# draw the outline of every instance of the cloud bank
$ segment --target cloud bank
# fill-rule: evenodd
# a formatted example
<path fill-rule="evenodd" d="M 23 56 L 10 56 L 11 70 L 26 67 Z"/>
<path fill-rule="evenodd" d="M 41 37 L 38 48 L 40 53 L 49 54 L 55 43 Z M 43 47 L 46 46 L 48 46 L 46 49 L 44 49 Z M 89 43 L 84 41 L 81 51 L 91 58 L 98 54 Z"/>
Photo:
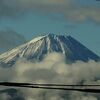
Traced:
<path fill-rule="evenodd" d="M 34 11 L 39 13 L 42 12 L 44 14 L 49 14 L 53 15 L 54 13 L 54 15 L 58 14 L 57 18 L 58 16 L 59 18 L 59 14 L 64 17 L 61 18 L 64 19 L 69 20 L 73 22 L 74 21 L 83 22 L 81 21 L 91 20 L 95 22 L 100 22 L 100 15 L 99 10 L 100 12 L 100 6 L 97 6 L 97 4 L 95 0 L 94 5 L 90 2 L 90 4 L 88 5 L 83 5 L 83 3 L 80 3 L 80 0 L 75 0 L 77 1 L 73 0 L 8 0 L 10 1 L 6 0 L 0 0 L 0 15 L 3 17 L 12 17 L 10 18 L 24 14 L 31 11 L 34 13 Z"/>
<path fill-rule="evenodd" d="M 26 58 L 20 59 L 18 60 L 14 66 L 10 68 L 6 68 L 0 67 L 0 81 L 5 81 L 20 82 L 39 83 L 48 83 L 65 84 L 100 84 L 100 62 L 96 62 L 91 60 L 90 61 L 86 63 L 81 61 L 76 61 L 78 62 L 68 65 L 70 64 L 66 64 L 65 60 L 65 56 L 61 54 L 55 53 L 51 53 L 46 56 L 42 62 L 30 62 L 25 59 Z M 99 94 L 94 94 L 77 92 L 67 91 L 48 90 L 34 89 L 30 89 L 20 88 L 18 89 L 19 95 L 20 95 L 26 100 L 66 100 L 64 99 L 71 100 L 99 100 L 100 98 Z M 17 100 L 11 97 L 11 95 L 6 94 L 2 93 L 4 94 L 0 94 L 0 97 L 5 98 L 3 97 L 8 97 L 7 99 L 1 99 L 4 100 L 9 100 L 8 98 L 12 98 L 14 100 Z M 2 90 L 4 88 L 3 86 Z"/>
<path fill-rule="evenodd" d="M 12 30 L 7 30 L 3 31 L 5 30 L 0 30 L 0 51 L 2 52 L 15 47 L 23 43 L 25 43 L 26 40 L 25 39 L 23 36 Z"/>

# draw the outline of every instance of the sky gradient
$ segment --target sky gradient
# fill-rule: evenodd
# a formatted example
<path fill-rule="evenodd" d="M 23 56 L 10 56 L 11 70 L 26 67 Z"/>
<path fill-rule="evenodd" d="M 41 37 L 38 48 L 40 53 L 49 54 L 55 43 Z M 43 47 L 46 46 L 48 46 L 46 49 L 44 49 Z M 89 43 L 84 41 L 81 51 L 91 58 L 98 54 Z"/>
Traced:
<path fill-rule="evenodd" d="M 8 0 L 0 0 L 0 30 L 2 31 L 8 30 L 12 30 L 19 34 L 23 35 L 26 39 L 27 41 L 39 35 L 47 34 L 49 33 L 62 34 L 66 34 L 70 35 L 78 40 L 83 44 L 100 56 L 100 13 L 100 1 L 92 0 Z"/>

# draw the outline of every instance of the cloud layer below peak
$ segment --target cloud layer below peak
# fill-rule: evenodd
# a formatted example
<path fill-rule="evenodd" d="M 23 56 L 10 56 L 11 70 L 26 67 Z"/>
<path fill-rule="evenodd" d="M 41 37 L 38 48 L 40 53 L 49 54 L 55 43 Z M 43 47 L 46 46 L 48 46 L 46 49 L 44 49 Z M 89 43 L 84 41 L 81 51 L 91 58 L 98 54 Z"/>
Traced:
<path fill-rule="evenodd" d="M 65 84 L 69 85 L 68 84 L 72 85 L 79 84 L 100 84 L 100 62 L 90 61 L 86 63 L 81 61 L 77 61 L 76 63 L 70 64 L 71 65 L 65 63 L 65 59 L 64 55 L 57 53 L 51 53 L 46 56 L 43 61 L 39 62 L 30 62 L 23 58 L 24 59 L 19 59 L 14 66 L 10 68 L 6 68 L 0 67 L 0 81 L 18 82 L 35 83 L 43 83 L 45 84 L 47 83 Z M 17 96 L 18 97 L 24 96 L 22 98 L 24 98 L 26 100 L 66 100 L 64 99 L 73 100 L 99 100 L 100 98 L 99 94 L 84 93 L 80 92 L 64 91 L 49 90 L 33 89 L 17 88 L 18 92 L 18 94 L 8 95 L 5 90 L 5 93 L 0 94 L 0 98 L 1 100 L 5 100 L 5 96 L 6 98 L 6 100 L 9 100 L 9 98 L 13 100 L 16 100 Z M 1 87 L 1 89 L 4 89 L 4 87 Z M 22 100 L 24 99 L 20 99 Z M 55 59 L 52 59 L 53 58 Z"/>

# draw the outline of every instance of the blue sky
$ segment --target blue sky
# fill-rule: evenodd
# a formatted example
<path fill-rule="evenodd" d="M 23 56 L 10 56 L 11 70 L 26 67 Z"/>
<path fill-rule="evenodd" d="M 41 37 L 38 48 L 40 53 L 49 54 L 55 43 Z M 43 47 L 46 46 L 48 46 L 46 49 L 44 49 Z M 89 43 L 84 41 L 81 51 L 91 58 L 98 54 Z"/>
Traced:
<path fill-rule="evenodd" d="M 100 8 L 100 2 L 95 0 L 40 0 L 42 1 L 36 0 L 9 0 L 9 3 L 7 0 L 1 1 L 3 0 L 0 0 L 0 9 L 1 9 L 0 14 L 0 30 L 6 30 L 8 29 L 13 30 L 18 33 L 22 35 L 28 40 L 30 40 L 35 37 L 39 35 L 47 34 L 48 33 L 63 34 L 67 34 L 72 36 L 81 42 L 97 54 L 100 55 L 100 31 L 100 12 L 99 14 Z"/>

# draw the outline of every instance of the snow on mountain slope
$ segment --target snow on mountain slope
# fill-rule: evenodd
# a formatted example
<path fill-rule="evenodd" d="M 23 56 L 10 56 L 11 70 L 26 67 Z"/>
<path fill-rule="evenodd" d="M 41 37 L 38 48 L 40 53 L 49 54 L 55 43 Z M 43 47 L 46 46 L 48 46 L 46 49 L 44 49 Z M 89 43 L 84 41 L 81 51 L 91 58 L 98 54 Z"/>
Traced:
<path fill-rule="evenodd" d="M 1 55 L 0 56 L 0 63 L 4 65 L 6 65 L 6 64 L 10 66 L 14 64 L 17 60 L 19 58 L 23 57 L 27 59 L 28 60 L 34 61 L 35 60 L 40 60 L 38 61 L 42 60 L 45 55 L 52 52 L 58 52 L 64 54 L 66 56 L 66 60 L 72 62 L 76 61 L 77 60 L 85 61 L 85 62 L 91 59 L 97 61 L 100 59 L 100 57 L 95 54 L 91 51 L 76 40 L 72 37 L 70 36 L 58 35 L 50 34 L 46 34 L 48 35 L 41 36 L 34 39 L 25 44 L 24 44 L 13 49 L 12 50 L 5 53 Z"/>

